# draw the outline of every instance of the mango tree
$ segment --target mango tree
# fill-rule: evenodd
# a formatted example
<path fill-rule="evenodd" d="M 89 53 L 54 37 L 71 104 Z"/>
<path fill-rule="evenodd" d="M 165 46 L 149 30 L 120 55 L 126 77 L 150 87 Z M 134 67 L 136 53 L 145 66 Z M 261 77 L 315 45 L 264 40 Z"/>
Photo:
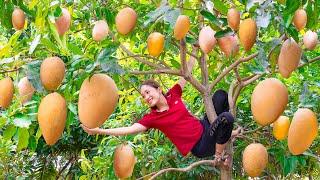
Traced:
<path fill-rule="evenodd" d="M 229 179 L 247 176 L 256 177 L 319 177 L 319 151 L 318 120 L 320 111 L 319 56 L 318 38 L 320 1 L 296 1 L 249 0 L 229 1 L 216 0 L 192 1 L 159 1 L 96 1 L 90 0 L 42 1 L 0 0 L 1 18 L 0 33 L 0 105 L 1 109 L 0 124 L 0 170 L 5 178 L 15 177 L 56 178 L 78 178 L 82 179 L 126 177 L 139 178 L 155 178 L 161 175 L 167 178 L 211 178 L 220 173 L 220 179 Z M 191 85 L 185 89 L 184 98 L 189 108 L 197 117 L 207 113 L 210 123 L 217 117 L 211 98 L 213 91 L 220 88 L 227 90 L 230 111 L 236 118 L 236 125 L 241 130 L 239 135 L 229 140 L 226 153 L 233 155 L 233 168 L 212 167 L 213 159 L 200 160 L 192 157 L 183 157 L 172 150 L 173 146 L 157 129 L 144 134 L 122 137 L 99 136 L 89 137 L 79 126 L 80 122 L 92 126 L 116 127 L 131 125 L 148 111 L 139 98 L 139 82 L 149 78 L 157 79 L 166 90 L 179 77 L 184 77 Z M 127 160 L 132 165 L 128 171 L 121 170 L 121 164 Z M 197 64 L 191 72 L 187 65 L 192 58 Z"/>

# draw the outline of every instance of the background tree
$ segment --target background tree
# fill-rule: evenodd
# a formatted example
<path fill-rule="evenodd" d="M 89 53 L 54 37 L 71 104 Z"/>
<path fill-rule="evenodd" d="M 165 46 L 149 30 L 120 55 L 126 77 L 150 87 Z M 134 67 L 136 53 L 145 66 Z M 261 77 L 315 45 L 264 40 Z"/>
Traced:
<path fill-rule="evenodd" d="M 0 29 L 0 81 L 11 76 L 15 90 L 12 102 L 1 111 L 0 122 L 0 171 L 4 178 L 23 177 L 31 177 L 43 179 L 54 178 L 78 178 L 83 179 L 102 178 L 115 179 L 112 164 L 114 151 L 117 145 L 126 142 L 133 147 L 137 162 L 132 176 L 133 180 L 168 167 L 178 168 L 197 165 L 212 161 L 201 161 L 193 157 L 183 158 L 173 150 L 173 145 L 157 130 L 151 130 L 147 133 L 134 136 L 117 137 L 105 136 L 89 137 L 79 126 L 78 110 L 77 106 L 81 84 L 88 77 L 98 73 L 106 73 L 116 82 L 119 92 L 118 106 L 103 126 L 114 127 L 129 125 L 138 120 L 149 109 L 143 105 L 137 88 L 142 80 L 155 77 L 167 90 L 181 75 L 192 85 L 186 87 L 183 97 L 189 109 L 197 116 L 202 117 L 206 111 L 211 122 L 216 116 L 210 97 L 213 91 L 219 88 L 228 90 L 231 111 L 236 117 L 236 125 L 245 128 L 239 139 L 229 143 L 228 150 L 233 156 L 233 167 L 229 170 L 214 168 L 206 165 L 191 169 L 185 169 L 185 173 L 174 172 L 164 174 L 163 178 L 178 179 L 197 177 L 205 179 L 219 176 L 224 179 L 242 178 L 247 176 L 242 167 L 242 154 L 246 146 L 256 141 L 262 144 L 268 149 L 269 163 L 261 175 L 272 178 L 286 177 L 290 179 L 305 177 L 319 177 L 319 135 L 313 142 L 309 149 L 301 155 L 293 155 L 289 152 L 286 140 L 276 140 L 272 134 L 272 127 L 258 125 L 253 119 L 250 106 L 252 93 L 259 80 L 272 77 L 280 80 L 287 87 L 289 94 L 289 102 L 283 114 L 291 119 L 298 108 L 306 107 L 314 111 L 318 119 L 320 110 L 319 65 L 319 47 L 312 47 L 307 39 L 315 35 L 307 30 L 315 31 L 319 36 L 319 16 L 320 2 L 309 0 L 298 1 L 290 0 L 285 1 L 225 1 L 219 0 L 205 1 L 97 1 L 88 0 L 76 1 L 0 0 L 0 7 L 2 15 Z M 41 99 L 54 90 L 45 90 L 40 74 L 40 66 L 45 58 L 57 56 L 65 63 L 65 74 L 60 86 L 53 89 L 65 98 L 67 110 L 65 128 L 58 142 L 52 146 L 48 146 L 42 136 L 37 119 L 37 113 Z M 298 60 L 298 66 L 289 78 L 282 78 L 285 74 L 278 58 L 285 40 L 293 38 L 302 49 L 302 56 Z M 131 33 L 117 32 L 115 22 L 117 13 L 125 7 L 131 7 L 137 14 L 137 22 Z M 162 33 L 164 40 L 164 48 L 157 57 L 149 55 L 147 44 L 149 35 L 155 32 Z M 174 37 L 174 28 L 179 14 L 187 15 L 190 20 L 190 29 L 185 37 L 178 41 Z M 25 75 L 36 91 L 31 100 L 22 104 L 18 91 L 18 83 Z M 205 48 L 215 45 L 209 40 L 204 48 L 200 35 L 203 27 L 211 27 L 203 33 L 208 37 L 213 29 L 217 43 L 211 51 Z M 241 23 L 239 27 L 227 21 L 228 11 L 232 7 L 240 12 Z M 198 64 L 191 74 L 186 72 L 186 62 L 190 57 L 197 58 Z M 239 45 L 239 52 L 234 48 L 230 51 L 225 51 L 223 44 L 229 41 Z M 92 32 L 98 20 L 106 20 L 96 28 L 105 30 L 97 34 Z M 294 17 L 298 9 L 303 19 Z M 254 26 L 254 21 L 257 29 L 251 32 L 250 26 Z M 245 35 L 257 33 L 254 39 Z M 245 29 L 241 30 L 241 24 L 245 22 Z M 69 18 L 71 22 L 69 27 L 67 22 Z M 235 13 L 228 16 L 237 17 Z M 308 19 L 305 25 L 302 20 Z M 305 15 L 300 9 L 305 9 Z"/>

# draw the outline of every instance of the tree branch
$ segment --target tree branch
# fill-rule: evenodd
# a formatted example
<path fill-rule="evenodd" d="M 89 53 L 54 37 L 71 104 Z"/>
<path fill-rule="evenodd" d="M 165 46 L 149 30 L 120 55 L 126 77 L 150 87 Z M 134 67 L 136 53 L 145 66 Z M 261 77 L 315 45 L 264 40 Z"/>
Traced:
<path fill-rule="evenodd" d="M 57 180 L 61 175 L 62 173 L 69 165 L 71 163 L 74 161 L 74 157 L 71 157 L 68 161 L 62 168 L 59 172 L 57 176 Z"/>
<path fill-rule="evenodd" d="M 242 135 L 247 134 L 253 133 L 260 130 L 264 128 L 266 126 L 261 126 L 257 128 L 252 130 L 247 131 L 243 131 Z"/>
<path fill-rule="evenodd" d="M 194 58 L 198 59 L 198 56 L 192 53 L 193 52 L 186 51 L 187 54 L 194 57 Z M 178 48 L 179 48 L 179 46 L 175 41 L 171 41 L 171 45 L 172 44 Z M 200 46 L 196 43 L 194 43 L 193 46 Z"/>
<path fill-rule="evenodd" d="M 201 94 L 205 94 L 206 90 L 206 88 L 196 79 L 191 75 L 189 76 L 184 77 L 187 81 L 191 83 Z"/>
<path fill-rule="evenodd" d="M 157 70 L 143 71 L 132 71 L 129 73 L 137 75 L 154 74 L 170 74 L 179 76 L 183 76 L 181 72 L 179 70 L 165 69 L 155 69 Z"/>
<path fill-rule="evenodd" d="M 10 70 L 6 70 L 0 71 L 0 74 L 4 74 L 5 73 L 18 71 L 22 68 L 20 67 Z"/>
<path fill-rule="evenodd" d="M 237 88 L 236 81 L 234 81 L 230 84 L 228 94 L 228 101 L 231 112 L 235 118 L 235 108 L 234 110 L 235 106 L 234 108 L 233 97 L 235 96 L 233 96 L 235 88 Z"/>
<path fill-rule="evenodd" d="M 298 68 L 304 67 L 306 65 L 310 64 L 319 60 L 320 60 L 320 56 L 319 56 L 317 57 L 316 57 L 305 63 L 299 65 Z"/>
<path fill-rule="evenodd" d="M 256 75 L 249 79 L 243 82 L 243 86 L 246 86 L 258 79 L 264 75 L 262 74 L 256 74 Z"/>
<path fill-rule="evenodd" d="M 144 55 L 135 54 L 131 55 L 118 59 L 121 60 L 129 58 L 143 57 L 146 58 L 153 59 L 153 60 L 161 62 L 161 64 L 163 64 L 166 68 L 170 68 L 170 66 L 162 60 L 156 58 L 149 55 Z"/>
<path fill-rule="evenodd" d="M 120 43 L 120 48 L 130 56 L 131 56 L 138 61 L 145 64 L 151 66 L 149 67 L 159 68 L 163 68 L 163 67 L 151 62 L 147 61 L 143 59 L 138 56 L 134 56 L 136 55 L 133 53 L 123 45 L 121 44 Z"/>
<path fill-rule="evenodd" d="M 120 48 L 130 56 L 132 57 L 138 61 L 145 64 L 151 66 L 149 67 L 153 67 L 157 69 L 163 68 L 163 67 L 157 64 L 153 63 L 149 61 L 143 60 L 145 59 L 140 58 L 140 56 L 137 56 L 123 45 L 123 44 L 120 43 Z M 111 32 L 109 32 L 110 35 L 114 41 L 118 41 L 117 40 L 113 33 Z"/>
<path fill-rule="evenodd" d="M 184 74 L 184 75 L 189 72 L 186 61 L 186 43 L 184 39 L 180 40 L 180 55 L 182 74 Z"/>
<path fill-rule="evenodd" d="M 254 53 L 247 57 L 238 59 L 237 61 L 232 64 L 219 75 L 212 83 L 211 85 L 210 83 L 209 90 L 211 91 L 216 84 L 221 81 L 221 79 L 225 77 L 229 72 L 241 63 L 246 62 L 254 58 L 258 55 L 258 53 Z"/>
<path fill-rule="evenodd" d="M 258 74 L 253 74 L 247 77 L 242 78 L 243 82 L 244 81 L 248 80 L 257 75 Z"/>
<path fill-rule="evenodd" d="M 216 119 L 217 115 L 215 109 L 213 105 L 212 99 L 210 94 L 207 91 L 207 93 L 203 95 L 203 98 L 205 106 L 206 114 L 211 125 Z"/>
<path fill-rule="evenodd" d="M 233 97 L 232 101 L 234 106 L 236 105 L 237 98 L 239 97 L 241 91 L 244 86 L 242 84 L 238 84 L 240 85 L 236 87 L 235 92 L 233 96 Z"/>
<path fill-rule="evenodd" d="M 145 177 L 151 176 L 152 177 L 148 180 L 152 180 L 154 179 L 158 176 L 160 176 L 160 175 L 170 171 L 187 172 L 200 165 L 215 165 L 216 163 L 216 161 L 214 160 L 200 160 L 202 161 L 198 161 L 189 165 L 189 166 L 182 168 L 171 168 L 163 169 L 156 173 L 154 172 L 142 177 L 137 179 L 138 180 L 140 180 L 144 178 Z"/>
<path fill-rule="evenodd" d="M 202 84 L 206 87 L 207 87 L 209 78 L 208 79 L 208 74 L 207 59 L 207 55 L 204 53 L 203 52 L 200 59 L 200 63 L 202 78 Z"/>
<path fill-rule="evenodd" d="M 240 84 L 242 80 L 239 74 L 238 70 L 238 66 L 237 65 L 234 69 L 235 74 L 237 79 Z"/>

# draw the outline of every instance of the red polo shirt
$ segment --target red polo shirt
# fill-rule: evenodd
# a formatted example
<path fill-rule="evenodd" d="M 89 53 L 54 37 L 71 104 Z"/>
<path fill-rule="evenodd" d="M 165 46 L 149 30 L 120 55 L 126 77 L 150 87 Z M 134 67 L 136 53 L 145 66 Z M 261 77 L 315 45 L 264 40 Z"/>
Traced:
<path fill-rule="evenodd" d="M 183 156 L 186 156 L 201 137 L 203 130 L 203 128 L 199 120 L 191 114 L 186 108 L 181 98 L 182 92 L 181 86 L 178 84 L 176 84 L 168 91 L 165 97 L 169 106 L 169 110 L 162 112 L 157 112 L 156 109 L 151 109 L 151 112 L 143 116 L 143 118 L 138 121 L 138 123 L 148 128 L 154 128 L 158 129 L 165 134 L 176 147 Z"/>

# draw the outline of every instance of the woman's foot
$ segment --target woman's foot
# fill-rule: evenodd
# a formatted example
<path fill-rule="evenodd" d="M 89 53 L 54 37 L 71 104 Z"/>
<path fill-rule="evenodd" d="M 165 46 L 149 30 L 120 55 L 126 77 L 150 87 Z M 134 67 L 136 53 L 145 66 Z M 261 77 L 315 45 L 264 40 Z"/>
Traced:
<path fill-rule="evenodd" d="M 225 158 L 221 160 L 223 160 L 220 166 L 225 169 L 230 169 L 232 166 L 232 160 L 231 155 L 227 154 L 225 154 L 224 157 Z"/>
<path fill-rule="evenodd" d="M 220 166 L 222 162 L 222 158 L 221 153 L 216 153 L 214 156 L 214 163 L 211 165 L 216 166 Z"/>
<path fill-rule="evenodd" d="M 237 129 L 232 131 L 231 138 L 230 139 L 232 140 L 239 135 L 243 133 L 243 128 L 239 126 Z"/>

